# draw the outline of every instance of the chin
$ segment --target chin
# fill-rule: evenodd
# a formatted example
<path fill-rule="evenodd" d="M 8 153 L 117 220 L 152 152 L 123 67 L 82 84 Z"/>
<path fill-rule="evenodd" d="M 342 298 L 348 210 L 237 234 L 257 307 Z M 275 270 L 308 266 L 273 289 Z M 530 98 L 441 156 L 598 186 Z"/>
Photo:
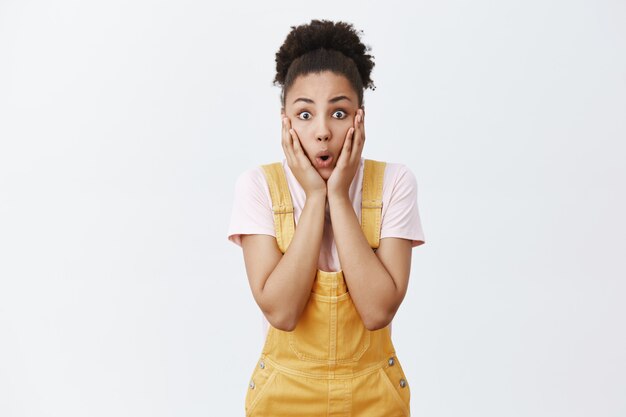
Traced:
<path fill-rule="evenodd" d="M 318 172 L 322 178 L 323 179 L 326 181 L 329 179 L 332 173 L 333 169 L 331 168 L 324 168 L 326 169 L 318 170 Z"/>

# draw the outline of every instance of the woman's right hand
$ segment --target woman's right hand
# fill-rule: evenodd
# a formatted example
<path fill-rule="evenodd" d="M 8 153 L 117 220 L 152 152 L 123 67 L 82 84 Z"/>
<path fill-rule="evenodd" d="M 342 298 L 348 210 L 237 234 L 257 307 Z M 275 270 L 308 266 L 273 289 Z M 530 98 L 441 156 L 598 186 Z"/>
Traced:
<path fill-rule="evenodd" d="M 302 146 L 295 130 L 291 128 L 291 124 L 288 117 L 282 115 L 282 146 L 290 169 L 304 190 L 307 197 L 314 193 L 323 193 L 325 196 L 327 191 L 326 183 L 311 163 Z"/>

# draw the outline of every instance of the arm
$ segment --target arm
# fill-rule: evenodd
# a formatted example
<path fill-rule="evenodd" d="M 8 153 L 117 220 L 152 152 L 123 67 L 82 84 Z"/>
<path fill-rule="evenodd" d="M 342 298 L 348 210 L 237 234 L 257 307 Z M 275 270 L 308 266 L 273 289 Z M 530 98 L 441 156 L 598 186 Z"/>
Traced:
<path fill-rule="evenodd" d="M 293 331 L 302 312 L 308 301 L 317 269 L 324 224 L 326 196 L 320 193 L 308 196 L 292 240 L 283 256 L 280 251 L 273 236 L 265 235 L 243 235 L 241 239 L 246 269 L 253 297 L 272 326 L 285 331 Z"/>
<path fill-rule="evenodd" d="M 360 108 L 355 117 L 353 127 L 349 129 L 337 165 L 328 181 L 328 196 L 334 236 L 345 280 L 356 308 L 365 326 L 370 330 L 377 330 L 389 324 L 393 318 L 406 293 L 410 271 L 412 242 L 406 239 L 394 238 L 382 238 L 376 253 L 372 251 L 362 231 L 349 198 L 349 187 L 359 165 L 365 140 L 364 127 L 364 109 Z"/>
<path fill-rule="evenodd" d="M 305 191 L 306 201 L 292 239 L 284 255 L 279 250 L 274 237 L 266 235 L 249 235 L 242 238 L 242 245 L 248 278 L 255 300 L 272 326 L 285 331 L 290 331 L 294 329 L 309 299 L 314 279 L 316 275 L 323 233 L 326 201 L 326 184 L 311 164 L 303 150 L 296 132 L 291 127 L 289 119 L 282 112 L 282 145 L 289 166 L 294 175 Z"/>
<path fill-rule="evenodd" d="M 406 293 L 410 272 L 412 247 L 410 240 L 398 238 L 382 238 L 376 253 L 373 252 L 362 231 L 351 203 L 347 196 L 329 194 L 329 200 L 334 236 L 344 276 L 353 301 L 366 327 L 370 330 L 376 330 L 387 326 L 395 315 Z"/>

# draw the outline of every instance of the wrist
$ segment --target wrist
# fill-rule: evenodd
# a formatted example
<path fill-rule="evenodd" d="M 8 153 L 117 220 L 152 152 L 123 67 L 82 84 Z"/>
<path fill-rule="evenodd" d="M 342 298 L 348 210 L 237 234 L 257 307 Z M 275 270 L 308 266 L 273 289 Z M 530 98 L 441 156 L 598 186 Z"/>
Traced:
<path fill-rule="evenodd" d="M 328 197 L 329 203 L 334 202 L 350 202 L 348 190 L 330 190 L 329 188 L 328 193 Z"/>
<path fill-rule="evenodd" d="M 326 203 L 326 197 L 327 199 L 326 191 L 325 189 L 321 189 L 319 190 L 315 190 L 305 193 L 307 202 L 308 201 L 310 200 L 315 202 L 317 201 L 321 202 Z"/>

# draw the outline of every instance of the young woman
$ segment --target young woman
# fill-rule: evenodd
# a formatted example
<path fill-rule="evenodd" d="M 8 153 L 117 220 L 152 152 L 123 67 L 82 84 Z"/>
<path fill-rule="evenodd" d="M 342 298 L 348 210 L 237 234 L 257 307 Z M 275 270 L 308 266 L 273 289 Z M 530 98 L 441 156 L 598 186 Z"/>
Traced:
<path fill-rule="evenodd" d="M 244 262 L 253 296 L 268 323 L 264 347 L 252 373 L 245 401 L 246 416 L 410 416 L 410 388 L 391 340 L 391 322 L 406 293 L 410 271 L 412 247 L 425 243 L 417 205 L 417 182 L 411 171 L 405 165 L 365 159 L 361 156 L 365 140 L 363 94 L 364 88 L 374 88 L 370 75 L 374 62 L 351 23 L 313 20 L 308 24 L 293 27 L 276 55 L 276 84 L 282 86 L 281 99 L 282 145 L 285 157 L 282 161 L 249 169 L 238 177 L 228 238 L 243 248 Z"/>

